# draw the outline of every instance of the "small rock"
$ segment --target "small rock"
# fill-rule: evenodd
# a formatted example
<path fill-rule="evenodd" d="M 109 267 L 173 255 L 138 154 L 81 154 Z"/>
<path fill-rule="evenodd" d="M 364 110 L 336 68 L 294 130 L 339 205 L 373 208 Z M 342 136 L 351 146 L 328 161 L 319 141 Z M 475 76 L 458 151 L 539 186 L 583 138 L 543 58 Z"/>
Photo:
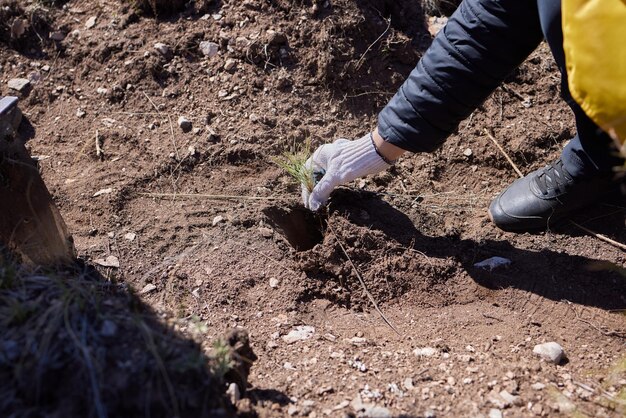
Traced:
<path fill-rule="evenodd" d="M 507 266 L 511 264 L 511 260 L 501 257 L 495 256 L 474 264 L 474 267 L 483 269 L 491 271 L 498 267 Z"/>
<path fill-rule="evenodd" d="M 413 379 L 409 377 L 409 378 L 404 379 L 403 384 L 403 385 L 407 390 L 411 390 L 414 388 Z"/>
<path fill-rule="evenodd" d="M 100 95 L 107 95 L 108 93 L 108 89 L 101 87 L 100 86 L 97 90 L 97 93 Z"/>
<path fill-rule="evenodd" d="M 554 342 L 549 342 L 542 344 L 536 345 L 533 349 L 533 353 L 537 355 L 546 361 L 556 364 L 559 364 L 564 357 L 565 354 L 563 349 L 558 343 Z"/>
<path fill-rule="evenodd" d="M 288 40 L 288 39 L 285 33 L 272 30 L 268 30 L 267 32 L 268 38 L 268 44 L 271 45 L 282 45 L 287 44 Z"/>
<path fill-rule="evenodd" d="M 502 418 L 503 416 L 502 411 L 498 409 L 497 409 L 494 408 L 490 409 L 488 417 L 491 418 Z"/>
<path fill-rule="evenodd" d="M 224 217 L 220 215 L 216 216 L 215 216 L 212 222 L 212 226 L 215 226 L 224 221 Z"/>
<path fill-rule="evenodd" d="M 224 65 L 224 70 L 230 72 L 235 70 L 237 66 L 237 61 L 233 59 L 228 59 Z"/>
<path fill-rule="evenodd" d="M 356 346 L 359 346 L 367 344 L 367 339 L 363 337 L 354 337 L 350 339 L 350 343 Z"/>
<path fill-rule="evenodd" d="M 259 229 L 258 229 L 261 235 L 265 238 L 270 238 L 273 236 L 274 232 L 272 229 L 265 227 L 259 227 Z"/>
<path fill-rule="evenodd" d="M 232 404 L 234 404 L 241 399 L 241 395 L 240 390 L 237 384 L 235 383 L 230 383 L 230 384 L 227 390 L 226 389 L 226 394 L 229 398 L 230 399 Z"/>
<path fill-rule="evenodd" d="M 65 35 L 63 32 L 59 31 L 54 31 L 49 34 L 49 37 L 51 40 L 59 42 L 64 40 L 65 39 Z"/>
<path fill-rule="evenodd" d="M 97 18 L 96 16 L 92 16 L 87 20 L 85 24 L 85 28 L 89 29 L 93 28 L 96 24 L 97 22 Z"/>
<path fill-rule="evenodd" d="M 154 284 L 150 283 L 146 285 L 145 285 L 143 289 L 141 290 L 140 294 L 147 294 L 152 292 L 156 290 L 157 288 Z"/>
<path fill-rule="evenodd" d="M 359 415 L 365 418 L 391 418 L 392 416 L 391 412 L 387 408 L 379 406 L 366 406 L 362 415 Z"/>
<path fill-rule="evenodd" d="M 102 189 L 96 192 L 92 197 L 97 197 L 102 195 L 109 194 L 113 192 L 113 188 L 104 188 L 106 189 Z"/>
<path fill-rule="evenodd" d="M 178 119 L 178 124 L 181 129 L 184 132 L 190 132 L 192 128 L 192 122 L 183 116 L 180 116 Z"/>
<path fill-rule="evenodd" d="M 105 320 L 102 324 L 100 331 L 100 334 L 105 337 L 114 337 L 117 331 L 117 326 L 113 321 L 109 320 Z"/>
<path fill-rule="evenodd" d="M 171 55 L 170 54 L 171 51 L 169 46 L 163 43 L 158 42 L 160 43 L 154 43 L 154 49 L 162 55 L 165 56 Z"/>
<path fill-rule="evenodd" d="M 472 156 L 473 153 L 471 149 L 470 148 L 466 148 L 463 152 L 463 156 L 464 154 L 467 158 L 468 157 Z"/>
<path fill-rule="evenodd" d="M 9 89 L 15 90 L 19 92 L 23 92 L 27 90 L 30 86 L 30 80 L 21 78 L 15 78 L 17 79 L 12 79 L 7 82 Z"/>
<path fill-rule="evenodd" d="M 308 339 L 312 337 L 315 332 L 315 328 L 311 326 L 298 326 L 286 335 L 282 337 L 283 341 L 289 344 L 295 343 L 295 342 Z"/>
<path fill-rule="evenodd" d="M 118 258 L 114 256 L 110 255 L 104 259 L 98 259 L 94 260 L 94 263 L 104 267 L 109 267 L 118 268 L 120 267 L 120 263 Z"/>
<path fill-rule="evenodd" d="M 277 278 L 273 277 L 272 276 L 269 280 L 269 286 L 272 288 L 276 288 L 279 286 L 280 282 Z"/>
<path fill-rule="evenodd" d="M 78 109 L 76 113 L 76 115 L 78 118 L 82 118 L 85 117 L 86 113 L 83 109 L 79 108 Z"/>
<path fill-rule="evenodd" d="M 136 234 L 132 232 L 130 232 L 126 234 L 125 233 L 124 238 L 129 241 L 134 241 L 136 238 Z"/>
<path fill-rule="evenodd" d="M 431 357 L 435 355 L 439 351 L 435 348 L 429 347 L 425 347 L 421 348 L 417 348 L 413 350 L 413 354 L 419 357 Z"/>
<path fill-rule="evenodd" d="M 42 67 L 42 71 L 47 72 L 49 72 L 51 68 L 50 66 L 46 64 L 47 65 L 43 65 Z"/>
<path fill-rule="evenodd" d="M 434 410 L 430 409 L 424 412 L 424 418 L 436 418 L 436 414 Z"/>
<path fill-rule="evenodd" d="M 531 387 L 533 390 L 538 391 L 543 390 L 545 388 L 545 384 L 538 382 L 533 384 L 532 383 Z"/>
<path fill-rule="evenodd" d="M 27 20 L 18 18 L 13 21 L 13 22 L 11 26 L 11 37 L 15 39 L 19 38 L 25 33 L 28 22 Z"/>
<path fill-rule="evenodd" d="M 287 410 L 288 415 L 291 416 L 292 416 L 298 413 L 298 409 L 295 404 L 290 404 Z"/>
<path fill-rule="evenodd" d="M 217 43 L 206 41 L 202 41 L 204 42 L 200 42 L 200 49 L 203 54 L 204 55 L 210 58 L 211 58 L 217 55 L 219 51 L 219 46 Z"/>
<path fill-rule="evenodd" d="M 472 383 L 473 383 L 473 379 L 471 378 L 464 378 L 463 380 L 463 384 L 468 385 Z"/>
<path fill-rule="evenodd" d="M 568 397 L 558 391 L 555 396 L 555 400 L 558 411 L 564 414 L 568 414 L 568 415 L 572 413 L 576 410 L 576 406 Z"/>

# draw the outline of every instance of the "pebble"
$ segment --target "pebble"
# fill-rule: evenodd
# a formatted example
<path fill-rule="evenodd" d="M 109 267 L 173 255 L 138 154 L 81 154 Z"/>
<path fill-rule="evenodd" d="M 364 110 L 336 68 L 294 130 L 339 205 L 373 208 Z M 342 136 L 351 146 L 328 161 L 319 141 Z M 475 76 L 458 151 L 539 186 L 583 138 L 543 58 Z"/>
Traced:
<path fill-rule="evenodd" d="M 538 382 L 533 384 L 532 383 L 531 387 L 533 390 L 538 391 L 543 390 L 545 388 L 545 384 Z"/>
<path fill-rule="evenodd" d="M 15 90 L 19 92 L 23 92 L 29 88 L 30 86 L 30 80 L 22 78 L 15 78 L 17 79 L 12 79 L 7 82 L 9 89 Z"/>
<path fill-rule="evenodd" d="M 192 122 L 183 116 L 178 117 L 178 124 L 181 129 L 184 132 L 190 132 L 192 128 Z"/>
<path fill-rule="evenodd" d="M 470 148 L 466 148 L 463 152 L 463 154 L 467 157 L 473 156 L 472 155 L 473 153 L 471 149 Z"/>
<path fill-rule="evenodd" d="M 160 43 L 154 43 L 154 49 L 162 55 L 165 56 L 169 55 L 171 51 L 169 46 L 163 43 L 158 42 Z"/>
<path fill-rule="evenodd" d="M 367 343 L 367 339 L 363 337 L 354 337 L 350 339 L 350 343 L 357 346 L 364 345 Z"/>
<path fill-rule="evenodd" d="M 495 256 L 474 264 L 474 267 L 483 269 L 491 271 L 497 268 L 510 265 L 512 260 L 503 257 Z"/>
<path fill-rule="evenodd" d="M 230 72 L 235 70 L 237 66 L 237 61 L 233 59 L 228 59 L 224 65 L 224 70 Z"/>
<path fill-rule="evenodd" d="M 237 384 L 235 383 L 231 383 L 226 391 L 226 395 L 228 395 L 230 399 L 232 404 L 234 404 L 241 399 L 241 395 L 240 390 Z"/>
<path fill-rule="evenodd" d="M 157 288 L 154 284 L 150 283 L 146 285 L 145 285 L 143 289 L 141 290 L 140 294 L 147 294 L 152 292 L 156 290 Z"/>
<path fill-rule="evenodd" d="M 565 354 L 563 349 L 558 343 L 554 342 L 547 342 L 549 343 L 540 344 L 536 345 L 533 349 L 533 353 L 539 356 L 544 360 L 555 364 L 559 364 L 564 357 Z"/>
<path fill-rule="evenodd" d="M 497 409 L 494 408 L 490 409 L 488 417 L 491 418 L 502 418 L 503 416 L 502 411 L 498 409 Z"/>
<path fill-rule="evenodd" d="M 118 268 L 120 267 L 120 263 L 118 258 L 114 256 L 110 255 L 104 259 L 98 259 L 94 260 L 94 263 L 104 267 L 109 267 Z"/>
<path fill-rule="evenodd" d="M 276 288 L 278 287 L 280 283 L 278 279 L 274 277 L 271 277 L 269 280 L 269 286 L 272 288 Z"/>
<path fill-rule="evenodd" d="M 387 408 L 379 406 L 366 406 L 363 412 L 360 416 L 370 418 L 391 418 L 392 416 L 391 412 Z"/>
<path fill-rule="evenodd" d="M 435 348 L 431 347 L 425 347 L 421 348 L 417 348 L 413 350 L 413 354 L 419 357 L 431 357 L 435 355 L 439 351 Z"/>
<path fill-rule="evenodd" d="M 273 236 L 274 232 L 272 229 L 265 227 L 259 227 L 259 229 L 258 229 L 261 235 L 265 238 L 270 238 Z"/>
<path fill-rule="evenodd" d="M 131 232 L 124 234 L 124 238 L 129 241 L 134 241 L 136 238 L 136 233 Z"/>
<path fill-rule="evenodd" d="M 212 222 L 212 226 L 215 226 L 224 221 L 224 217 L 220 215 L 216 216 L 215 216 Z"/>
<path fill-rule="evenodd" d="M 103 195 L 110 194 L 113 192 L 113 188 L 104 188 L 106 189 L 102 189 L 94 193 L 95 194 L 91 197 L 97 197 Z"/>
<path fill-rule="evenodd" d="M 289 344 L 295 343 L 295 342 L 308 339 L 312 337 L 315 332 L 315 328 L 311 326 L 298 326 L 286 335 L 282 337 L 283 341 Z"/>
<path fill-rule="evenodd" d="M 114 337 L 117 332 L 117 326 L 113 321 L 109 320 L 105 320 L 102 324 L 100 331 L 100 334 L 105 337 Z"/>
<path fill-rule="evenodd" d="M 292 416 L 298 413 L 298 409 L 295 404 L 290 404 L 287 410 L 288 415 L 291 416 Z"/>
<path fill-rule="evenodd" d="M 76 115 L 78 118 L 82 118 L 85 117 L 86 113 L 83 109 L 79 108 L 78 109 L 76 113 Z"/>
<path fill-rule="evenodd" d="M 96 16 L 92 16 L 87 20 L 85 24 L 85 28 L 89 29 L 93 28 L 96 24 L 97 20 L 97 17 Z"/>
<path fill-rule="evenodd" d="M 97 93 L 100 95 L 104 95 L 108 94 L 108 89 L 100 87 L 100 88 L 97 89 Z"/>
<path fill-rule="evenodd" d="M 199 46 L 202 53 L 206 56 L 210 58 L 215 56 L 218 54 L 219 50 L 219 46 L 217 43 L 206 41 L 202 41 Z"/>
<path fill-rule="evenodd" d="M 413 379 L 409 377 L 409 378 L 404 379 L 403 384 L 403 385 L 407 390 L 411 390 L 414 388 Z"/>

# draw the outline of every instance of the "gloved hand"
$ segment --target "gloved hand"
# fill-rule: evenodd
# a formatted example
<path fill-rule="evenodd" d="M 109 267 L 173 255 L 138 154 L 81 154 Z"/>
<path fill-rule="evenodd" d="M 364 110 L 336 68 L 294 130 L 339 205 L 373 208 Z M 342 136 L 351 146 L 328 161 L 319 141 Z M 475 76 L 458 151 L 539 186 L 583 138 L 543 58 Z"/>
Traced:
<path fill-rule="evenodd" d="M 320 146 L 306 162 L 305 167 L 313 172 L 314 179 L 322 175 L 321 179 L 315 186 L 311 193 L 303 183 L 302 188 L 302 198 L 305 206 L 311 210 L 316 211 L 326 203 L 332 191 L 338 186 L 352 181 L 358 178 L 377 173 L 391 167 L 389 163 L 383 160 L 375 148 L 371 134 L 367 135 L 357 140 L 352 141 L 345 139 L 339 139 L 332 143 Z"/>

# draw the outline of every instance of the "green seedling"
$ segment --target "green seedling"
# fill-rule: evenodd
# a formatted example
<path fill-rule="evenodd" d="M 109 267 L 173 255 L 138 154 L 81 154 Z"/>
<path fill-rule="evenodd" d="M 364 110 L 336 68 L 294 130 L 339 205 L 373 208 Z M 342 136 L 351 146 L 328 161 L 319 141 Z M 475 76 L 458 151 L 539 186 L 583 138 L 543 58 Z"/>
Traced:
<path fill-rule="evenodd" d="M 284 152 L 279 156 L 271 159 L 272 161 L 286 172 L 300 184 L 304 185 L 310 193 L 311 193 L 316 183 L 314 173 L 312 168 L 306 166 L 306 162 L 311 155 L 311 142 L 308 138 L 303 145 L 294 144 L 292 150 Z"/>

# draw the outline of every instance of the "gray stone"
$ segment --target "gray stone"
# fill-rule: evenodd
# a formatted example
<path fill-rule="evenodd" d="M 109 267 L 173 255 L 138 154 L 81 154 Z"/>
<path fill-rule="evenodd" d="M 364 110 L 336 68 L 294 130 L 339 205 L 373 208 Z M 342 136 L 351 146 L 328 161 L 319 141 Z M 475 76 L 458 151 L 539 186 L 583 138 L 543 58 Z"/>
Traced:
<path fill-rule="evenodd" d="M 269 286 L 272 288 L 276 288 L 278 287 L 280 283 L 278 279 L 274 277 L 271 277 L 269 280 Z"/>
<path fill-rule="evenodd" d="M 78 109 L 75 115 L 79 118 L 82 118 L 86 116 L 86 112 L 83 109 L 79 108 Z"/>
<path fill-rule="evenodd" d="M 298 326 L 286 335 L 282 337 L 283 341 L 289 344 L 295 343 L 295 342 L 308 339 L 312 337 L 315 332 L 315 328 L 311 326 Z"/>
<path fill-rule="evenodd" d="M 169 55 L 171 51 L 169 46 L 163 43 L 162 43 L 159 42 L 154 44 L 154 48 L 162 55 L 164 56 L 168 56 Z"/>
<path fill-rule="evenodd" d="M 20 92 L 24 92 L 25 91 L 29 88 L 31 83 L 30 80 L 22 78 L 15 78 L 17 79 L 12 79 L 8 81 L 8 87 L 13 90 Z"/>
<path fill-rule="evenodd" d="M 145 285 L 143 289 L 141 290 L 140 294 L 147 294 L 152 292 L 156 290 L 157 289 L 155 285 L 151 283 L 150 283 L 146 285 Z"/>
<path fill-rule="evenodd" d="M 537 355 L 546 361 L 556 364 L 559 364 L 565 355 L 563 348 L 559 344 L 555 342 L 547 342 L 549 343 L 540 344 L 536 345 L 533 349 L 533 353 Z"/>
<path fill-rule="evenodd" d="M 59 42 L 64 40 L 66 35 L 63 32 L 59 31 L 54 31 L 49 34 L 49 38 L 54 41 L 58 41 Z"/>
<path fill-rule="evenodd" d="M 237 65 L 237 61 L 233 59 L 228 59 L 225 64 L 224 66 L 224 70 L 230 72 L 234 71 L 236 69 Z"/>
<path fill-rule="evenodd" d="M 361 414 L 362 417 L 373 418 L 391 418 L 392 416 L 391 412 L 386 408 L 379 406 L 366 406 L 364 411 L 362 415 Z"/>
<path fill-rule="evenodd" d="M 421 348 L 417 348 L 413 350 L 413 354 L 419 357 L 431 357 L 438 353 L 438 351 L 436 348 L 428 347 L 425 347 Z"/>
<path fill-rule="evenodd" d="M 200 49 L 203 54 L 209 58 L 213 57 L 217 55 L 219 51 L 219 46 L 217 43 L 206 41 L 204 41 L 200 43 Z"/>
<path fill-rule="evenodd" d="M 183 116 L 180 116 L 178 119 L 178 123 L 179 127 L 184 131 L 182 132 L 190 132 L 192 128 L 192 122 Z"/>

